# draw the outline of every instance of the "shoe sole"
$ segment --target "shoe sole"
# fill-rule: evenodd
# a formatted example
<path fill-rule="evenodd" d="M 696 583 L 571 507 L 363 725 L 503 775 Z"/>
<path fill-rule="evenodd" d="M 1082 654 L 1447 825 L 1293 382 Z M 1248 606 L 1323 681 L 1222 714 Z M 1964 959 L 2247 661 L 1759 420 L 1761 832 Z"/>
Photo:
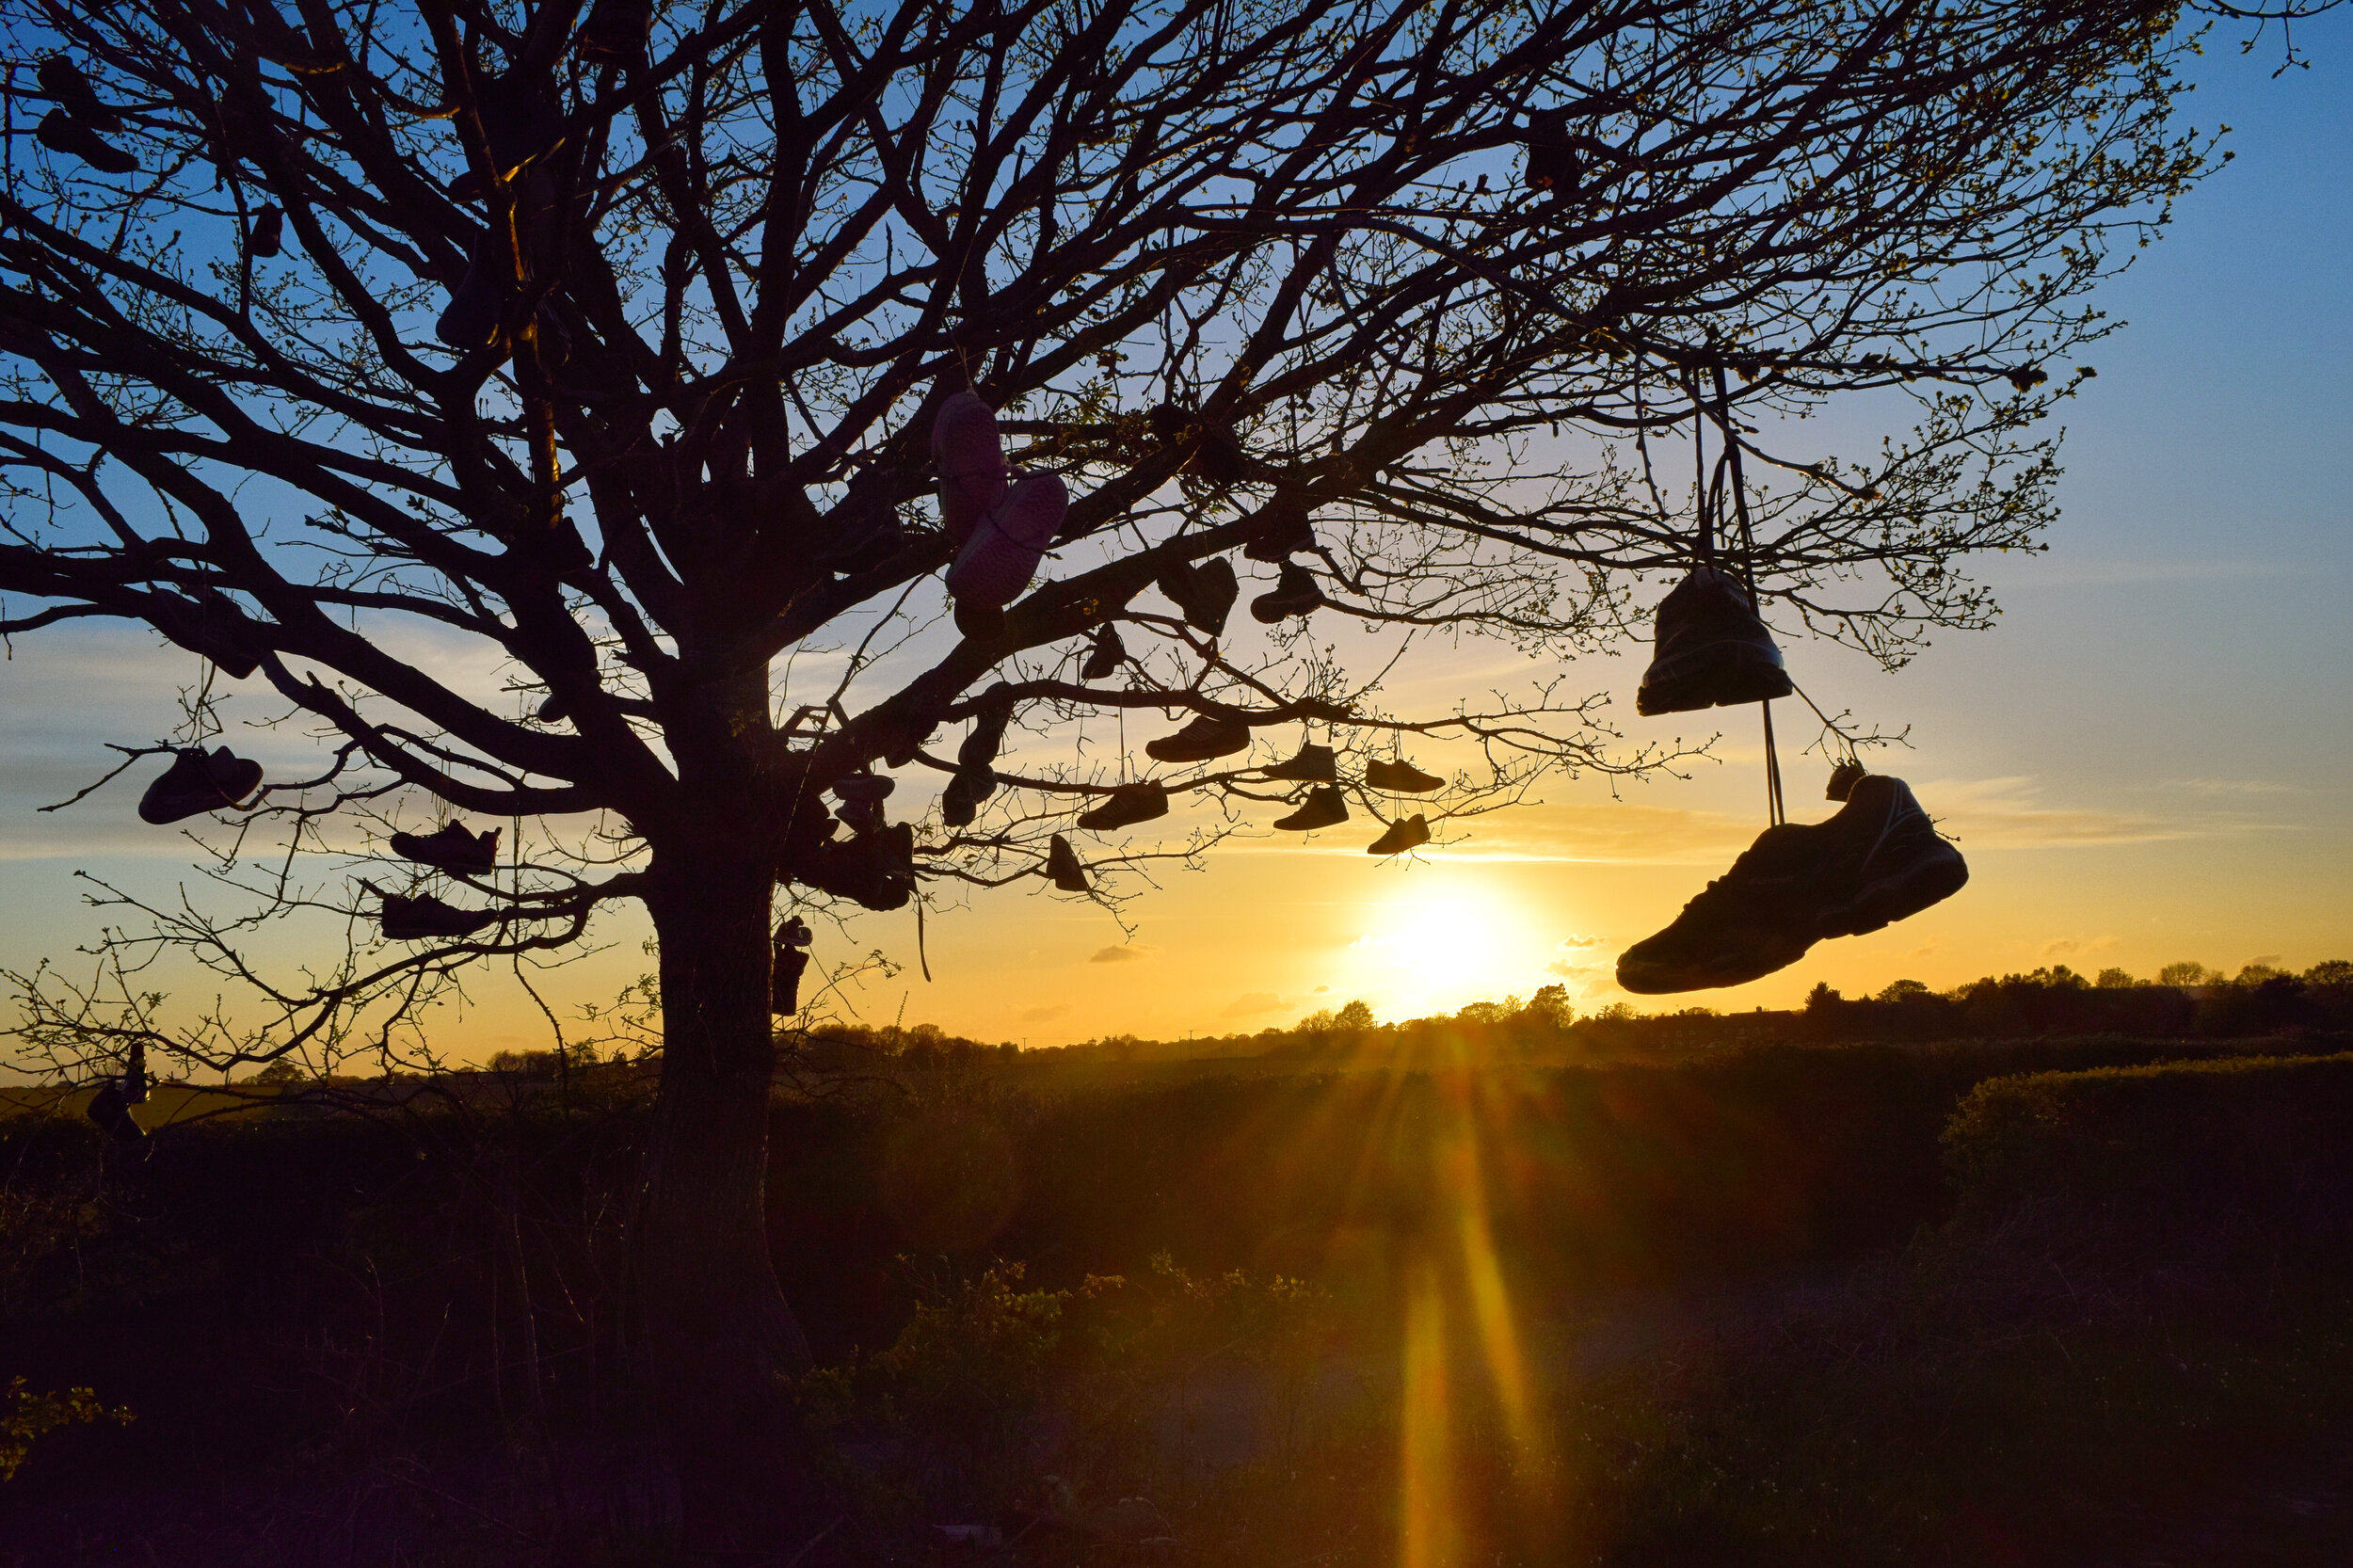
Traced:
<path fill-rule="evenodd" d="M 1615 968 L 1619 987 L 1636 995 L 1657 995 L 1736 986 L 1772 974 L 1800 961 L 1816 942 L 1811 938 L 1800 943 L 1761 953 L 1739 955 L 1724 954 L 1712 964 L 1683 964 L 1655 963 L 1622 955 Z"/>

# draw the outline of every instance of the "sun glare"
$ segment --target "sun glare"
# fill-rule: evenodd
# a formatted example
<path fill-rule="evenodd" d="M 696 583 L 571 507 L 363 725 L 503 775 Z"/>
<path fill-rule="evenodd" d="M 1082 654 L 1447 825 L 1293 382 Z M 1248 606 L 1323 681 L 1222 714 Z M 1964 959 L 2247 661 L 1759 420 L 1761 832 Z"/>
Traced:
<path fill-rule="evenodd" d="M 1464 891 L 1443 897 L 1375 905 L 1369 912 L 1370 929 L 1351 944 L 1353 988 L 1376 1000 L 1376 1009 L 1396 1016 L 1416 1011 L 1450 1010 L 1476 1000 L 1501 1000 L 1508 995 L 1526 995 L 1541 983 L 1541 956 L 1530 948 L 1530 927 L 1524 912 L 1508 900 Z"/>

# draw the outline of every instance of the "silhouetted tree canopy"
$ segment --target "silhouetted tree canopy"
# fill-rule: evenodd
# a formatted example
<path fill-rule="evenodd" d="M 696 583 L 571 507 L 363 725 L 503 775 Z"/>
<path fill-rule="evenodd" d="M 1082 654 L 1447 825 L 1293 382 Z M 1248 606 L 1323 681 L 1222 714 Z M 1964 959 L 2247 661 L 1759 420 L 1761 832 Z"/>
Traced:
<path fill-rule="evenodd" d="M 644 1223 L 693 1252 L 692 1297 L 656 1328 L 703 1344 L 675 1373 L 738 1440 L 760 1423 L 744 1391 L 798 1345 L 756 1239 L 773 895 L 885 907 L 1045 871 L 1051 836 L 1136 772 L 1121 752 L 1164 723 L 1204 715 L 1262 731 L 1255 749 L 1159 775 L 1196 812 L 1174 835 L 1080 835 L 1098 899 L 1118 897 L 1150 854 L 1191 855 L 1289 792 L 1257 773 L 1313 721 L 1353 760 L 1417 735 L 1479 744 L 1429 809 L 1443 820 L 1516 799 L 1548 769 L 1639 769 L 1658 753 L 1610 748 L 1592 688 L 1560 663 L 1626 640 L 1651 587 L 1693 564 L 1703 510 L 1776 621 L 1902 662 L 1930 631 L 1988 622 L 1971 555 L 2037 546 L 2057 468 L 2037 424 L 2090 372 L 2078 356 L 2107 328 L 2088 294 L 2158 229 L 2213 146 L 2169 115 L 2192 36 L 2177 5 L 2051 2 L 1348 4 L 717 0 L 700 8 L 549 3 L 130 0 L 99 8 L 16 0 L 0 214 L 0 584 L 9 634 L 88 618 L 141 622 L 213 661 L 182 745 L 234 710 L 322 737 L 315 776 L 277 780 L 219 849 L 237 909 L 155 908 L 112 950 L 126 964 L 178 943 L 248 995 L 200 1020 L 168 1020 L 127 976 L 32 985 L 36 1041 L 77 1057 L 141 1043 L 201 1064 L 418 1048 L 398 1019 L 476 959 L 562 949 L 603 900 L 643 899 L 661 938 L 666 1064 Z M 1063 477 L 1075 499 L 1029 591 L 952 619 L 929 439 L 936 411 L 966 389 L 1002 411 L 1016 466 Z M 456 890 L 497 918 L 463 939 L 382 942 L 376 894 L 310 870 L 312 851 L 354 860 L 426 803 L 541 825 Z M 1528 679 L 1439 712 L 1390 712 L 1380 680 L 1412 640 L 1473 635 L 1526 651 Z M 1305 568 L 1324 607 L 1257 632 L 1155 589 L 1247 547 Z M 948 826 L 929 802 L 966 725 L 1035 733 L 968 825 Z M 257 922 L 306 910 L 345 918 L 352 952 L 283 981 L 248 956 Z M 1833 454 L 1801 416 L 1851 394 L 1905 431 L 1874 451 Z M 824 792 L 880 764 L 898 814 L 843 838 Z M 1085 679 L 1110 627 L 1126 657 Z"/>

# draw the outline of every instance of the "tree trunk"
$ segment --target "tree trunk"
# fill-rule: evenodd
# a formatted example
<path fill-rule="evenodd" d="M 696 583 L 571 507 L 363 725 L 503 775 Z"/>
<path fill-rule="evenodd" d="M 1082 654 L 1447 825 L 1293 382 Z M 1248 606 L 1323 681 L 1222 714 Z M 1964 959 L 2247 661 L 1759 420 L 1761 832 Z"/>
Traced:
<path fill-rule="evenodd" d="M 764 1200 L 774 1048 L 769 1009 L 768 871 L 737 841 L 656 852 L 649 901 L 659 944 L 664 1040 L 659 1095 L 646 1155 L 636 1238 L 647 1347 L 656 1409 L 679 1473 L 685 1547 L 705 1560 L 740 1563 L 784 1562 L 824 1527 L 811 1470 L 801 1451 L 791 1381 L 809 1364 L 807 1343 L 778 1283 L 766 1240 Z"/>

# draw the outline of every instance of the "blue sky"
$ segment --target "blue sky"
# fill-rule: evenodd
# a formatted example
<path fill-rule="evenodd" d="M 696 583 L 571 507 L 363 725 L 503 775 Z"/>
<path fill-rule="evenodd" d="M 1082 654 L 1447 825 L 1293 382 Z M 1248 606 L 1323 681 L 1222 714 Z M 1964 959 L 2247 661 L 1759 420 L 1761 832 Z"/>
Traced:
<path fill-rule="evenodd" d="M 1787 1004 L 1817 980 L 1860 991 L 1906 974 L 1936 985 L 2051 961 L 2148 972 L 2177 957 L 2221 965 L 2353 956 L 2353 831 L 2343 821 L 2353 776 L 2353 442 L 2346 296 L 2353 291 L 2353 17 L 2336 13 L 2297 30 L 2313 64 L 2272 81 L 2277 35 L 2249 56 L 2217 32 L 2183 113 L 2188 124 L 2231 124 L 2235 161 L 2182 201 L 2172 231 L 2098 298 L 2126 328 L 2089 356 L 2101 375 L 2068 409 L 2061 519 L 2047 555 L 1986 563 L 2007 612 L 1993 632 L 1948 636 L 1896 676 L 1818 644 L 1790 649 L 1810 692 L 1913 735 L 1890 762 L 1960 837 L 1975 880 L 1951 903 L 1879 936 L 1828 946 L 1767 982 L 1690 1000 L 1721 1007 Z M 1101 914 L 1015 890 L 984 895 L 931 922 L 932 984 L 909 972 L 861 994 L 864 1013 L 1041 1045 L 1118 1031 L 1167 1035 L 1263 1027 L 1362 994 L 1391 1017 L 1562 981 L 1598 1005 L 1615 950 L 1663 922 L 1762 825 L 1755 744 L 1744 722 L 1689 779 L 1629 787 L 1620 804 L 1596 783 L 1555 788 L 1543 807 L 1477 824 L 1472 840 L 1417 864 L 1370 863 L 1355 840 L 1326 849 L 1259 840 L 1131 905 L 1132 940 Z M 97 929 L 71 874 L 78 866 L 163 897 L 188 877 L 185 841 L 136 824 L 127 780 L 69 814 L 35 814 L 91 776 L 103 742 L 164 734 L 195 661 L 137 634 L 71 630 L 20 640 L 0 680 L 0 965 L 65 956 Z M 536 1041 L 509 985 L 488 981 L 447 1038 L 465 1055 Z M 559 1003 L 601 1000 L 645 967 L 639 930 L 616 920 L 608 951 L 552 983 Z M 912 916 L 903 912 L 824 934 L 821 958 L 875 947 L 912 960 Z M 1809 759 L 1789 769 L 1796 817 L 1818 816 L 1821 766 Z M 1578 672 L 1627 697 L 1640 652 Z M 239 748 L 291 761 L 308 747 L 265 736 Z M 1617 717 L 1632 740 L 1658 729 L 1622 702 Z"/>

